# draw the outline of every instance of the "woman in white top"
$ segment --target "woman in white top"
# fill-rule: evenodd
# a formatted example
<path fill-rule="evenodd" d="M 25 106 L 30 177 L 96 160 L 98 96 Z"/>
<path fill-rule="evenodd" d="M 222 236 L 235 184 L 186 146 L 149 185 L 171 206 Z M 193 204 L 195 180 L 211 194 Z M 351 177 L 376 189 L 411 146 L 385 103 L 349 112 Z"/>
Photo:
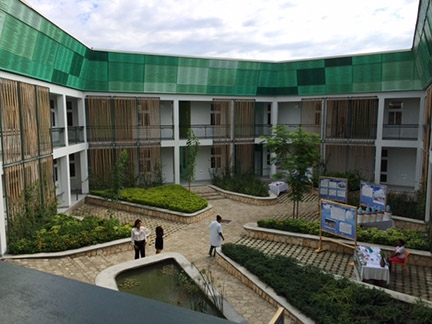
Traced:
<path fill-rule="evenodd" d="M 150 234 L 150 230 L 143 226 L 141 220 L 137 219 L 134 224 L 134 226 L 131 231 L 131 242 L 134 247 L 135 253 L 135 259 L 138 259 L 140 254 L 142 258 L 145 257 L 145 247 L 147 243 L 147 238 L 148 238 Z"/>

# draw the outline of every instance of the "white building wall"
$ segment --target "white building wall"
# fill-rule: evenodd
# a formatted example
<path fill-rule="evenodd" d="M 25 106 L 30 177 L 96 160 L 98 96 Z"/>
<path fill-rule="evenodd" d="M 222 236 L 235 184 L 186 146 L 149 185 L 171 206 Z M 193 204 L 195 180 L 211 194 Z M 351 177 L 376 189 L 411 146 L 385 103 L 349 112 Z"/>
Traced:
<path fill-rule="evenodd" d="M 415 175 L 417 154 L 416 149 L 400 148 L 389 148 L 388 151 L 387 176 L 387 183 L 395 186 L 414 187 L 416 179 Z"/>

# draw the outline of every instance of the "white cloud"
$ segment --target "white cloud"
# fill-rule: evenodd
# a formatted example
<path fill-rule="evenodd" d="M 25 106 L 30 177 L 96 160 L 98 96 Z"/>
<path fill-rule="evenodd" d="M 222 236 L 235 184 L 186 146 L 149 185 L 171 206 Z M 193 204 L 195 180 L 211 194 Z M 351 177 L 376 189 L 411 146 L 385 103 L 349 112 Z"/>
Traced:
<path fill-rule="evenodd" d="M 419 0 L 326 0 L 210 0 L 186 0 L 181 2 L 173 0 L 58 0 L 25 0 L 37 11 L 88 46 L 93 48 L 137 52 L 210 57 L 279 61 L 406 49 L 411 48 L 417 15 Z"/>

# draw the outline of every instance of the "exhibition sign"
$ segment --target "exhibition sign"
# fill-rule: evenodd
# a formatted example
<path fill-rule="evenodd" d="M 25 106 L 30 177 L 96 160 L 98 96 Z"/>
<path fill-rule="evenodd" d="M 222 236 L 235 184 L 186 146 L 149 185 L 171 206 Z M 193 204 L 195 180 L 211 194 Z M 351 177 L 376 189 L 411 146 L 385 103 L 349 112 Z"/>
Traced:
<path fill-rule="evenodd" d="M 365 182 L 362 181 L 360 191 L 360 205 L 363 205 L 367 207 L 385 210 L 386 204 L 387 192 L 387 188 L 385 185 L 381 185 Z"/>
<path fill-rule="evenodd" d="M 322 199 L 320 203 L 321 208 L 321 230 L 347 239 L 356 241 L 357 237 L 357 233 L 356 230 L 357 226 L 356 216 L 357 218 L 356 207 L 331 201 L 326 200 Z"/>
<path fill-rule="evenodd" d="M 348 196 L 348 179 L 341 178 L 327 177 L 320 176 L 319 181 L 319 198 L 342 202 L 346 203 Z"/>

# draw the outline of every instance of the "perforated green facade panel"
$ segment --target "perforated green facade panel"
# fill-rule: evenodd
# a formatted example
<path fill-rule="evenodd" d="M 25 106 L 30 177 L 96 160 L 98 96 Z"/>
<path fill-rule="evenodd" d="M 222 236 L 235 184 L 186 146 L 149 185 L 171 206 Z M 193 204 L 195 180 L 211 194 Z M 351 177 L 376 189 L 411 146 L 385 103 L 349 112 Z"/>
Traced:
<path fill-rule="evenodd" d="M 286 62 L 262 62 L 239 60 L 198 58 L 100 51 L 91 50 L 18 0 L 0 0 L 0 69 L 84 91 L 109 92 L 132 92 L 209 95 L 252 96 L 298 95 L 305 96 L 363 93 L 369 92 L 418 90 L 426 88 L 432 82 L 432 17 L 431 0 L 420 0 L 419 14 L 414 41 L 413 50 L 388 53 Z"/>

